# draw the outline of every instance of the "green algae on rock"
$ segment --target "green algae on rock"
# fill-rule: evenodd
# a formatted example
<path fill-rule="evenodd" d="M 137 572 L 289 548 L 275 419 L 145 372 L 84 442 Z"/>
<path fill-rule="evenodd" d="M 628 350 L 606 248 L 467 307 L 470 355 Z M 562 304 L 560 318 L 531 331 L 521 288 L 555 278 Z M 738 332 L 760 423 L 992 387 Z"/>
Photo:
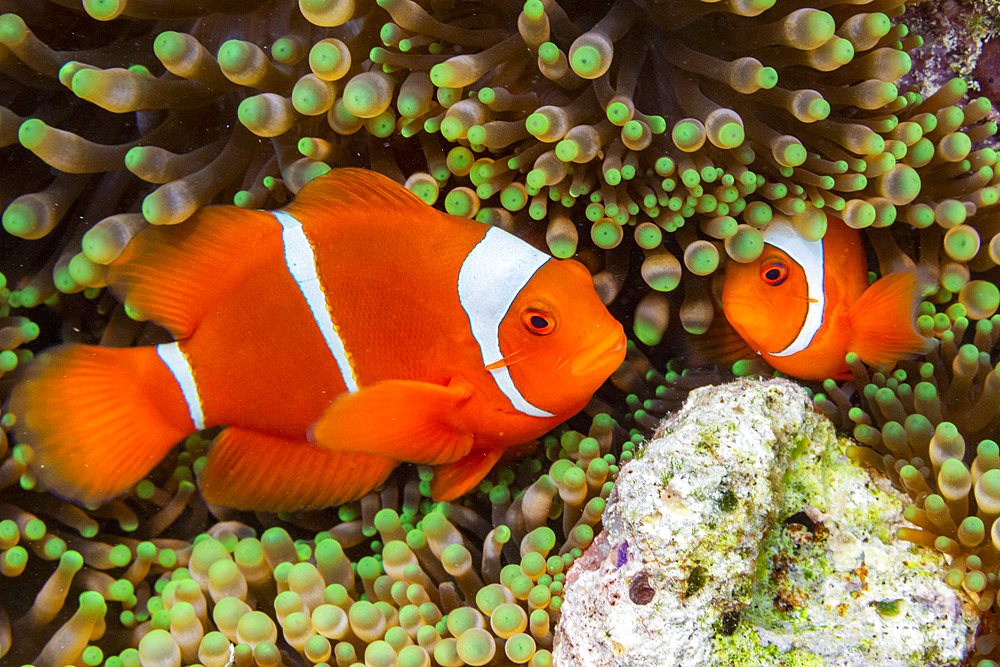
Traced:
<path fill-rule="evenodd" d="M 647 445 L 642 458 L 623 467 L 605 513 L 605 531 L 567 576 L 566 599 L 554 649 L 556 658 L 577 665 L 617 664 L 650 665 L 676 661 L 680 664 L 895 665 L 958 664 L 970 650 L 979 613 L 942 580 L 948 566 L 943 555 L 895 538 L 896 528 L 908 526 L 902 515 L 908 499 L 884 477 L 875 478 L 845 455 L 847 443 L 837 436 L 830 422 L 814 411 L 805 391 L 786 380 L 739 381 L 726 385 L 696 389 L 680 412 L 664 422 Z"/>

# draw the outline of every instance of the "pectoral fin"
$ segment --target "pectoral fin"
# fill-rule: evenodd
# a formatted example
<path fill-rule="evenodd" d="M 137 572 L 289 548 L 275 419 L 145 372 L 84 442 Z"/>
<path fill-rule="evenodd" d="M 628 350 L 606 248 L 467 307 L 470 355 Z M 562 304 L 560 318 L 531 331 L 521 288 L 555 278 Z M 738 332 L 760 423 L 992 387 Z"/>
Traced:
<path fill-rule="evenodd" d="M 866 363 L 877 365 L 895 362 L 907 355 L 919 351 L 926 341 L 915 331 L 916 307 L 920 297 L 922 286 L 918 275 L 911 270 L 887 275 L 873 283 L 850 308 L 849 315 L 854 336 L 849 349 L 858 354 Z"/>
<path fill-rule="evenodd" d="M 409 380 L 387 380 L 364 388 L 355 393 L 342 395 L 335 399 L 311 429 L 310 440 L 320 447 L 331 451 L 375 454 L 396 460 L 435 465 L 453 462 L 468 454 L 472 446 L 473 436 L 458 423 L 457 412 L 471 397 L 471 387 L 462 383 L 453 383 L 448 386 Z"/>
<path fill-rule="evenodd" d="M 690 366 L 706 365 L 706 361 L 730 365 L 739 360 L 752 359 L 759 356 L 740 335 L 722 312 L 717 311 L 707 331 L 701 334 L 689 334 L 685 339 L 689 344 L 689 352 L 684 357 Z"/>

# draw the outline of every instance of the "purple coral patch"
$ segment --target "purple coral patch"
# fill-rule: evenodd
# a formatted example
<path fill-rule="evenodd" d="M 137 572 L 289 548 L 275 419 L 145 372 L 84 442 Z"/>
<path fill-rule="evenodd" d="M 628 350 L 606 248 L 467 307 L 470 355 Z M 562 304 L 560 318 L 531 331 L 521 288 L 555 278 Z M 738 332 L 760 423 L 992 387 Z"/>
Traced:
<path fill-rule="evenodd" d="M 627 561 L 628 541 L 623 541 L 615 550 L 614 556 L 615 558 L 615 565 L 616 569 L 621 568 Z"/>

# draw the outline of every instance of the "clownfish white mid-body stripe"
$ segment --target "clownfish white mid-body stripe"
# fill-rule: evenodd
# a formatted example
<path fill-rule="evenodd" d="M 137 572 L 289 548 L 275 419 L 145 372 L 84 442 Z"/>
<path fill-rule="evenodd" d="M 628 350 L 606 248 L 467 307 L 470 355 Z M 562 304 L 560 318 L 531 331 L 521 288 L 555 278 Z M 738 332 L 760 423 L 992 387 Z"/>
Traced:
<path fill-rule="evenodd" d="M 825 307 L 824 275 L 825 271 L 822 239 L 815 241 L 805 240 L 790 224 L 776 221 L 770 224 L 763 233 L 763 241 L 784 252 L 803 269 L 806 281 L 808 302 L 805 320 L 795 339 L 782 350 L 768 353 L 774 356 L 789 356 L 807 349 L 823 324 L 823 315 Z"/>
<path fill-rule="evenodd" d="M 460 302 L 469 318 L 472 333 L 480 348 L 484 365 L 488 367 L 502 360 L 499 339 L 499 327 L 516 297 L 539 269 L 550 257 L 510 234 L 494 226 L 465 258 L 458 275 L 458 293 Z M 552 414 L 535 406 L 526 400 L 515 385 L 507 366 L 489 369 L 500 390 L 517 410 L 529 416 L 552 417 Z"/>
<path fill-rule="evenodd" d="M 201 430 L 205 428 L 205 421 L 201 401 L 191 365 L 183 351 L 181 350 L 178 342 L 156 345 L 156 353 L 166 366 L 177 382 L 188 408 L 189 414 L 196 430 Z"/>
<path fill-rule="evenodd" d="M 273 216 L 282 224 L 282 238 L 286 263 L 289 271 L 299 288 L 327 345 L 337 364 L 348 392 L 353 393 L 358 391 L 357 378 L 343 342 L 333 321 L 323 286 L 320 281 L 316 264 L 315 254 L 300 221 L 284 211 L 272 211 Z"/>

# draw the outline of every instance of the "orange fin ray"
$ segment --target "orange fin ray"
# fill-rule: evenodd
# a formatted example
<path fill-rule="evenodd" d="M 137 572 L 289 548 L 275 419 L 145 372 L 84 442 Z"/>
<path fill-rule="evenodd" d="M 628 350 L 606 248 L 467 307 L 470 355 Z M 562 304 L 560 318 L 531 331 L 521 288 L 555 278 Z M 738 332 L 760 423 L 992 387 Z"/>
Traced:
<path fill-rule="evenodd" d="M 343 394 L 335 399 L 311 429 L 310 440 L 325 449 L 340 452 L 381 452 L 395 460 L 434 465 L 456 461 L 466 455 L 471 450 L 473 435 L 456 424 L 456 413 L 471 396 L 471 388 L 462 384 L 443 385 L 407 380 L 386 380 L 364 388 L 354 394 Z"/>
<path fill-rule="evenodd" d="M 99 504 L 123 492 L 149 472 L 191 429 L 180 424 L 187 406 L 163 404 L 164 388 L 172 381 L 152 347 L 123 349 L 78 345 L 63 345 L 46 351 L 32 362 L 21 382 L 13 390 L 7 410 L 16 416 L 15 434 L 18 442 L 33 447 L 31 469 L 46 488 L 58 495 L 77 502 Z M 148 381 L 150 370 L 167 374 L 159 388 Z"/>
<path fill-rule="evenodd" d="M 450 501 L 462 495 L 470 490 L 486 476 L 505 452 L 503 448 L 484 450 L 474 450 L 455 462 L 435 467 L 434 476 L 431 482 L 431 496 L 436 501 Z"/>
<path fill-rule="evenodd" d="M 211 206 L 202 209 L 187 221 L 176 225 L 150 226 L 135 236 L 119 259 L 108 268 L 108 283 L 115 295 L 140 315 L 166 328 L 177 338 L 189 337 L 210 306 L 240 282 L 242 276 L 253 269 L 253 262 L 247 260 L 260 250 L 264 235 L 273 235 L 276 243 L 280 242 L 280 224 L 267 212 L 240 209 L 232 206 Z"/>
<path fill-rule="evenodd" d="M 398 462 L 382 457 L 351 452 L 333 452 L 316 447 L 306 442 L 228 426 L 215 440 L 199 479 L 203 496 L 209 503 L 261 511 L 291 511 L 323 508 L 358 498 L 382 484 L 396 466 Z"/>
<path fill-rule="evenodd" d="M 924 346 L 925 340 L 914 328 L 916 307 L 921 295 L 922 285 L 917 274 L 911 270 L 887 275 L 873 283 L 851 307 L 848 314 L 853 334 L 849 349 L 868 364 L 881 365 L 895 362 L 909 354 L 917 352 Z"/>

